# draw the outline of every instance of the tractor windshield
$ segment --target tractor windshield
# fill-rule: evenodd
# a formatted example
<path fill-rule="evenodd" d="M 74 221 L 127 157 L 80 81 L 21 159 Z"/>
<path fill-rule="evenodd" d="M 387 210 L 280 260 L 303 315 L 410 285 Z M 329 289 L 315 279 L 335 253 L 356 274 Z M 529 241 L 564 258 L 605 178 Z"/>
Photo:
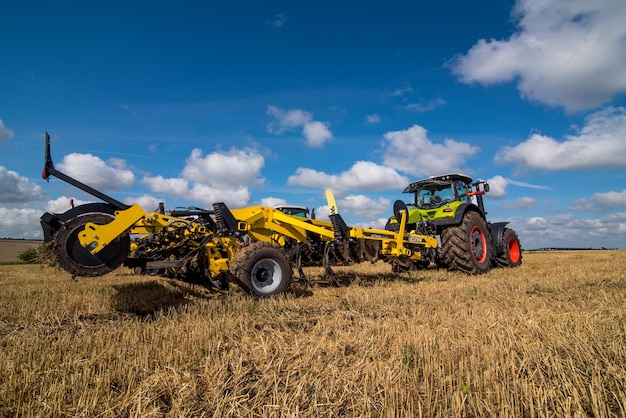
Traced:
<path fill-rule="evenodd" d="M 437 187 L 430 187 L 421 189 L 416 192 L 416 207 L 423 209 L 433 209 L 449 203 L 454 200 L 452 189 L 448 183 L 445 188 Z"/>
<path fill-rule="evenodd" d="M 309 213 L 309 209 L 307 207 L 301 206 L 293 206 L 279 205 L 281 206 L 276 206 L 275 209 L 277 209 L 286 214 L 305 218 L 308 217 Z"/>

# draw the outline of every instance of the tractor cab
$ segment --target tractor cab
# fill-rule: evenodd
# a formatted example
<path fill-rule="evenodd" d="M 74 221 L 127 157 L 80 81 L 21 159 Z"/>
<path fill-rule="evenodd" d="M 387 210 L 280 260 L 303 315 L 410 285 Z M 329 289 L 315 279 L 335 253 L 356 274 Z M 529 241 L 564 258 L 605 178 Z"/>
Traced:
<path fill-rule="evenodd" d="M 458 185 L 460 190 L 456 190 L 452 182 L 440 180 L 422 180 L 419 184 L 413 183 L 404 190 L 404 193 L 410 193 L 414 194 L 414 200 L 412 203 L 417 209 L 428 210 L 436 209 L 442 206 L 447 205 L 454 201 L 459 200 L 458 196 L 466 196 L 466 184 L 459 182 Z M 463 197 L 462 200 L 468 200 L 468 197 Z"/>
<path fill-rule="evenodd" d="M 482 181 L 474 182 L 468 175 L 452 173 L 444 175 L 430 177 L 410 183 L 402 192 L 413 195 L 412 201 L 407 201 L 407 225 L 413 225 L 423 221 L 435 221 L 453 218 L 457 215 L 457 210 L 460 206 L 475 205 L 484 213 L 482 195 L 489 190 L 488 184 Z M 389 219 L 388 228 L 393 230 L 398 220 L 394 216 Z"/>

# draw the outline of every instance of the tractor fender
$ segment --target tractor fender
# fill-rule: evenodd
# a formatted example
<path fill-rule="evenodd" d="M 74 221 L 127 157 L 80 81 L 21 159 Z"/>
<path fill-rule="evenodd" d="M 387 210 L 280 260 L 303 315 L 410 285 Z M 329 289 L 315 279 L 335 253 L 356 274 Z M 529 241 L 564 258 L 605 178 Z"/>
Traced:
<path fill-rule="evenodd" d="M 494 250 L 494 255 L 496 256 L 502 254 L 504 251 L 504 245 L 503 240 L 504 230 L 506 226 L 509 222 L 498 222 L 494 223 L 487 223 L 491 234 Z"/>
<path fill-rule="evenodd" d="M 471 211 L 469 210 L 479 213 L 482 218 L 485 219 L 484 213 L 481 211 L 477 205 L 470 203 L 463 203 L 457 207 L 454 217 L 441 219 L 435 219 L 433 222 L 436 227 L 439 230 L 443 228 L 451 226 L 455 226 L 461 224 L 466 212 Z"/>
<path fill-rule="evenodd" d="M 50 242 L 54 237 L 57 231 L 61 228 L 62 224 L 75 217 L 88 213 L 104 213 L 113 215 L 118 208 L 110 204 L 106 203 L 97 202 L 95 203 L 89 203 L 72 208 L 61 214 L 53 214 L 46 212 L 41 216 L 40 221 L 44 235 L 44 242 Z"/>

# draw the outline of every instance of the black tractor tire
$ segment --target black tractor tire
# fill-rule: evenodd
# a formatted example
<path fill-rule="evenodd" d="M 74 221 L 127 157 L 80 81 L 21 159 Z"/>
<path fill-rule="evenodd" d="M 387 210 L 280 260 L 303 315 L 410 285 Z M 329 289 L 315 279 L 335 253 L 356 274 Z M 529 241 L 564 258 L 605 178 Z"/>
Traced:
<path fill-rule="evenodd" d="M 498 254 L 495 261 L 498 267 L 519 267 L 522 263 L 522 251 L 519 239 L 516 233 L 513 229 L 505 228 L 503 234 L 502 243 L 503 241 L 503 250 L 502 254 Z"/>
<path fill-rule="evenodd" d="M 234 275 L 237 282 L 247 291 L 253 295 L 259 297 L 270 297 L 287 291 L 291 283 L 292 275 L 292 266 L 283 249 L 266 242 L 254 242 L 243 248 L 236 253 L 231 262 L 229 268 L 230 273 Z"/>
<path fill-rule="evenodd" d="M 492 256 L 491 251 L 492 244 L 491 239 L 487 225 L 485 221 L 477 212 L 469 211 L 464 216 L 460 225 L 443 229 L 441 236 L 443 260 L 448 269 L 461 271 L 468 274 L 484 274 L 489 270 Z"/>
<path fill-rule="evenodd" d="M 128 234 L 124 234 L 116 238 L 97 254 L 93 255 L 87 249 L 82 247 L 78 238 L 79 233 L 83 231 L 85 225 L 89 222 L 101 225 L 110 223 L 114 218 L 111 214 L 97 213 L 88 213 L 73 218 L 64 223 L 64 224 L 55 235 L 53 248 L 60 266 L 74 276 L 94 277 L 106 274 L 118 268 L 128 256 L 130 248 L 130 238 Z"/>

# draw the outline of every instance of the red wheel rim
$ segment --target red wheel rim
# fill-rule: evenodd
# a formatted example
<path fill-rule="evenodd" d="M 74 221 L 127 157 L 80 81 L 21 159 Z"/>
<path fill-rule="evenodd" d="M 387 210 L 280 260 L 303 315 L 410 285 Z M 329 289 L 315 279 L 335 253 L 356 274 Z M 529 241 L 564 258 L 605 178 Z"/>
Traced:
<path fill-rule="evenodd" d="M 486 238 L 482 230 L 478 226 L 474 226 L 472 229 L 470 234 L 471 252 L 477 262 L 481 263 L 485 262 L 487 254 Z"/>
<path fill-rule="evenodd" d="M 518 241 L 515 239 L 511 238 L 508 242 L 508 249 L 509 259 L 514 263 L 518 263 L 520 258 L 520 249 Z"/>

